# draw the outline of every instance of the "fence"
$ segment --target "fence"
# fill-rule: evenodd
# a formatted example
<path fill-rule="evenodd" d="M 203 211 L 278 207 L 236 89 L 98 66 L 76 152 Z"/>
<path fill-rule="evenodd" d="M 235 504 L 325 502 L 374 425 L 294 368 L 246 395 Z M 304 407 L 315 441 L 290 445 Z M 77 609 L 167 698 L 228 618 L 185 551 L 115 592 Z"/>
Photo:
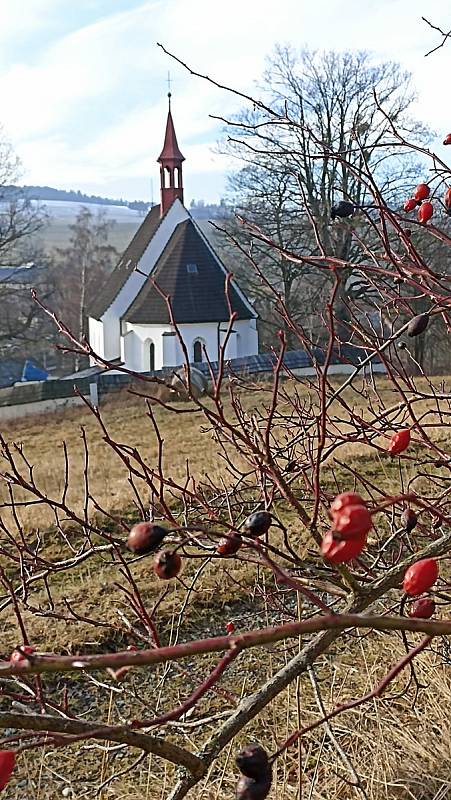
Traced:
<path fill-rule="evenodd" d="M 95 391 L 100 401 L 109 393 L 121 391 L 137 379 L 121 372 L 106 372 L 99 368 L 92 368 L 81 373 L 64 378 L 41 381 L 21 383 L 0 390 L 0 420 L 14 419 L 29 414 L 46 412 L 79 404 L 83 402 L 79 394 L 88 397 L 92 395 L 92 384 L 95 384 Z M 276 354 L 269 353 L 227 361 L 224 369 L 226 376 L 262 376 L 272 374 L 277 358 Z M 284 373 L 299 376 L 312 376 L 316 374 L 314 361 L 321 366 L 324 362 L 324 353 L 319 350 L 313 353 L 311 358 L 305 351 L 288 351 L 284 357 Z M 348 345 L 333 354 L 328 370 L 330 374 L 349 374 L 369 354 L 359 349 Z M 214 374 L 218 372 L 218 362 L 213 362 L 210 366 L 205 363 L 192 365 L 209 377 L 211 368 Z M 145 374 L 162 378 L 171 378 L 175 368 L 166 368 L 160 371 Z M 373 372 L 384 372 L 384 367 L 376 357 L 372 357 L 370 367 Z"/>

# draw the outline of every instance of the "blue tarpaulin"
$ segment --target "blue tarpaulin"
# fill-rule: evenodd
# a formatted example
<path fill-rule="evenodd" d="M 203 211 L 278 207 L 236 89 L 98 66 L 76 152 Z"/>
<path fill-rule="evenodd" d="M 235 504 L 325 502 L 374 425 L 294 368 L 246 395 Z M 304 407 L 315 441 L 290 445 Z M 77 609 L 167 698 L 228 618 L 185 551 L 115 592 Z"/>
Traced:
<path fill-rule="evenodd" d="M 26 360 L 24 364 L 22 374 L 21 381 L 35 381 L 46 380 L 48 377 L 48 373 L 41 368 L 36 366 L 32 361 Z"/>

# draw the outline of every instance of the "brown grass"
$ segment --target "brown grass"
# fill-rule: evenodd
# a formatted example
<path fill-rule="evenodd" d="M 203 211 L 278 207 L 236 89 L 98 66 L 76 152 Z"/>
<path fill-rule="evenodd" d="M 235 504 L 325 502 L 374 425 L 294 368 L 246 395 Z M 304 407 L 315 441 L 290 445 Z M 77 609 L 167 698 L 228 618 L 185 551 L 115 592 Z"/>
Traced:
<path fill-rule="evenodd" d="M 451 666 L 439 653 L 427 652 L 418 659 L 418 678 L 427 685 L 412 708 L 414 689 L 400 696 L 409 677 L 404 673 L 384 698 L 342 715 L 332 723 L 333 733 L 359 777 L 366 794 L 352 784 L 353 776 L 322 728 L 308 736 L 300 751 L 292 747 L 279 761 L 270 800 L 299 798 L 299 771 L 303 771 L 303 798 L 314 800 L 348 800 L 366 797 L 370 800 L 437 800 L 449 796 L 451 743 L 447 725 L 448 707 L 451 700 Z M 167 797 L 174 780 L 174 770 L 151 757 L 126 774 L 119 775 L 139 754 L 105 749 L 91 742 L 74 748 L 25 753 L 7 798 L 46 800 L 60 799 L 63 786 L 73 786 L 75 798 L 94 798 L 99 783 L 115 775 L 119 776 L 103 789 L 102 800 L 157 800 Z M 68 444 L 71 467 L 71 503 L 82 508 L 83 452 L 79 426 L 86 430 L 91 452 L 90 489 L 109 512 L 130 512 L 133 496 L 123 464 L 105 444 L 95 420 L 85 408 L 79 408 L 2 427 L 7 439 L 21 442 L 34 466 L 40 486 L 47 492 L 62 491 L 62 439 Z M 280 616 L 258 589 L 273 579 L 244 562 L 209 563 L 198 575 L 196 563 L 188 562 L 182 579 L 193 587 L 187 607 L 182 606 L 186 590 L 175 581 L 159 608 L 158 621 L 164 642 L 181 641 L 200 636 L 224 633 L 224 623 L 232 619 L 239 631 L 276 621 Z M 67 685 L 73 710 L 86 718 L 115 722 L 138 715 L 150 715 L 167 710 L 183 700 L 216 661 L 207 655 L 198 660 L 183 662 L 183 674 L 175 666 L 131 672 L 120 685 L 103 675 L 45 679 L 47 687 L 59 702 Z M 337 645 L 314 666 L 325 708 L 370 690 L 404 651 L 400 637 L 374 632 Z M 251 693 L 293 655 L 300 643 L 291 642 L 243 655 L 229 670 L 220 684 L 235 695 L 235 702 L 212 691 L 187 719 L 165 726 L 165 735 L 196 751 L 242 695 Z M 115 583 L 122 581 L 117 566 L 105 555 L 52 582 L 56 613 L 62 609 L 65 597 L 78 613 L 120 626 L 129 609 Z M 183 478 L 188 457 L 197 477 L 226 475 L 208 434 L 200 431 L 203 421 L 197 414 L 172 415 L 159 408 L 154 409 L 167 445 L 166 462 L 173 477 Z M 317 718 L 318 710 L 309 676 L 305 676 L 273 702 L 242 734 L 241 741 L 256 738 L 273 751 L 299 725 Z M 41 649 L 69 653 L 114 649 L 129 644 L 126 634 L 76 621 L 72 623 L 38 616 L 24 609 L 24 618 L 33 642 Z M 157 445 L 150 421 L 143 416 L 142 401 L 121 396 L 104 405 L 102 412 L 111 433 L 121 441 L 144 448 L 149 465 L 157 458 Z M 232 758 L 240 742 L 234 742 L 214 765 L 206 780 L 191 794 L 198 800 L 226 800 L 234 795 L 235 771 Z M 340 452 L 340 460 L 352 459 L 383 488 L 392 490 L 397 475 L 389 463 L 354 445 Z M 133 574 L 150 609 L 162 592 L 145 558 L 134 563 Z M 5 656 L 17 642 L 17 632 L 10 610 L 0 615 L 1 651 Z M 44 510 L 22 511 L 23 521 L 31 533 L 54 523 Z M 29 603 L 37 608 L 47 603 L 42 589 L 32 592 Z M 47 552 L 58 552 L 58 540 L 48 534 Z M 301 545 L 301 531 L 292 523 L 294 539 Z M 324 479 L 332 484 L 332 464 L 325 471 Z M 9 701 L 1 700 L 2 709 L 10 708 Z"/>

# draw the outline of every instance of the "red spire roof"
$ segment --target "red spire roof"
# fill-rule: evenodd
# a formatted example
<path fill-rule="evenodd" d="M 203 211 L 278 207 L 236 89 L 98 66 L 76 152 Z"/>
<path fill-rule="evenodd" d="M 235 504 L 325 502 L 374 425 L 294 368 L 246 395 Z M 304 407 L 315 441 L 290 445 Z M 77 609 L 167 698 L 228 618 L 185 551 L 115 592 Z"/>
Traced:
<path fill-rule="evenodd" d="M 162 152 L 157 160 L 161 163 L 164 161 L 177 161 L 181 162 L 185 160 L 178 146 L 170 105 L 170 93 L 168 94 L 169 100 L 169 106 L 164 143 Z"/>

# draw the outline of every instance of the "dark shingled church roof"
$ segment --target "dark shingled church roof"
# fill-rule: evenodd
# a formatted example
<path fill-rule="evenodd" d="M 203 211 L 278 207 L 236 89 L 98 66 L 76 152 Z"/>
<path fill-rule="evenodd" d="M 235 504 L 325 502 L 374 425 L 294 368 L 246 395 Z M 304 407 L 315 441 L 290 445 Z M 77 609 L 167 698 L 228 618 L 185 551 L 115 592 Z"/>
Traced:
<path fill-rule="evenodd" d="M 228 321 L 229 313 L 225 291 L 225 274 L 211 250 L 191 219 L 178 224 L 152 272 L 152 277 L 164 294 L 171 296 L 174 318 L 177 323 L 194 323 Z M 167 306 L 165 301 L 153 284 L 153 280 L 148 280 L 124 315 L 123 320 L 137 324 L 165 324 L 170 322 Z M 230 286 L 230 297 L 232 308 L 237 314 L 237 319 L 250 319 L 255 316 L 250 307 L 241 298 L 236 289 Z"/>
<path fill-rule="evenodd" d="M 89 315 L 99 320 L 114 300 L 122 287 L 135 268 L 155 233 L 160 223 L 160 206 L 156 205 L 151 209 L 124 252 L 115 268 L 89 307 Z"/>

